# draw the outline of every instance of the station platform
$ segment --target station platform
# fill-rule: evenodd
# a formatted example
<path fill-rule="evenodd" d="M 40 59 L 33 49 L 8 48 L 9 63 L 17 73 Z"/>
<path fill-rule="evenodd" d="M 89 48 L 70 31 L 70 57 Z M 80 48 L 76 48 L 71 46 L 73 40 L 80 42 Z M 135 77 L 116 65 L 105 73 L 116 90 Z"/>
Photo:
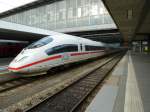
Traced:
<path fill-rule="evenodd" d="M 109 77 L 105 82 L 103 86 L 94 98 L 87 108 L 85 112 L 150 112 L 150 97 L 149 99 L 150 92 L 150 88 L 149 90 L 150 84 L 150 54 L 138 53 L 134 53 L 129 51 L 121 60 L 114 69 L 111 73 Z"/>

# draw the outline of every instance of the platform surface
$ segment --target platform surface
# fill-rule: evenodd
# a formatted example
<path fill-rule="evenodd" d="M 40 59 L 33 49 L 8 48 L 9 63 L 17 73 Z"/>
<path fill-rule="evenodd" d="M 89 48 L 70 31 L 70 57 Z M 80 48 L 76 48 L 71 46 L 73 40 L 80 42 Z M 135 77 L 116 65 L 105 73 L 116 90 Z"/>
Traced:
<path fill-rule="evenodd" d="M 88 107 L 87 106 L 86 112 L 150 112 L 150 97 L 149 99 L 150 92 L 150 54 L 138 53 L 128 52 L 121 60 L 115 68 L 111 74 L 110 78 L 106 81 L 106 83 L 101 89 L 96 96 L 92 101 Z"/>
<path fill-rule="evenodd" d="M 120 95 L 120 88 L 126 88 L 121 86 L 123 85 L 123 86 L 125 85 L 122 80 L 123 79 L 127 76 L 128 57 L 128 55 L 125 55 L 117 65 L 112 72 L 109 77 L 108 80 L 106 80 L 104 85 L 97 94 L 90 104 L 87 108 L 85 112 L 112 112 L 114 110 L 114 106 L 115 104 L 117 108 L 116 109 L 120 111 L 117 112 L 124 112 L 119 109 L 122 109 L 121 108 L 120 104 L 124 105 L 123 104 L 125 103 L 123 101 L 122 99 L 120 102 L 120 98 L 121 97 L 122 98 L 122 96 L 118 95 L 118 92 Z M 114 102 L 117 100 L 115 99 L 119 99 L 118 103 Z M 118 105 L 116 104 L 119 104 L 120 105 Z M 121 95 L 123 95 L 122 93 Z M 119 96 L 120 96 L 120 97 L 117 97 Z M 121 103 L 122 101 L 123 103 L 122 103 Z M 115 110 L 114 112 L 116 112 Z"/>
<path fill-rule="evenodd" d="M 133 102 L 136 102 L 136 107 L 134 108 L 138 109 L 137 112 L 150 112 L 150 97 L 149 99 L 150 93 L 150 54 L 138 53 L 131 53 L 131 60 L 128 62 L 131 63 L 131 67 L 134 67 L 133 68 L 133 69 L 134 70 L 129 72 L 132 72 L 132 75 L 135 74 L 135 78 L 136 82 L 133 81 L 132 83 L 137 83 L 137 87 L 138 91 L 137 92 L 139 91 L 139 98 L 137 99 L 132 99 L 136 97 L 134 96 L 138 94 L 133 94 L 133 98 L 131 99 L 136 100 Z M 135 104 L 133 105 L 132 103 L 133 107 Z M 140 100 L 142 101 L 137 101 Z M 132 68 L 130 68 L 131 70 Z"/>

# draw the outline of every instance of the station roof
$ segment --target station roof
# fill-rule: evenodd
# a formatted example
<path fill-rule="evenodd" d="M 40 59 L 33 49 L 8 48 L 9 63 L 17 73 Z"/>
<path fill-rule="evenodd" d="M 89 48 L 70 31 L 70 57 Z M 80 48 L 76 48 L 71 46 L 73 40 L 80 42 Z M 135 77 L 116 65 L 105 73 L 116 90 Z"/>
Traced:
<path fill-rule="evenodd" d="M 0 13 L 0 18 L 1 18 L 13 15 L 13 14 L 24 11 L 32 9 L 46 4 L 52 3 L 57 1 L 61 1 L 59 0 L 33 0 L 33 2 L 28 3 L 24 5 L 22 5 L 20 6 L 7 11 Z M 89 32 L 93 34 L 89 35 L 84 35 L 89 31 L 85 32 L 87 31 L 81 31 L 82 35 L 78 35 L 78 32 L 73 32 L 72 35 L 75 35 L 83 37 L 90 38 L 94 40 L 100 41 L 102 40 L 109 42 L 107 41 L 112 42 L 117 42 L 121 41 L 122 37 L 120 40 L 121 35 L 120 33 L 112 34 L 100 35 L 101 33 L 99 29 L 98 33 L 93 32 L 95 31 Z M 0 38 L 4 37 L 9 39 L 10 32 L 12 36 L 14 35 L 15 36 L 10 38 L 13 38 L 17 40 L 20 39 L 24 40 L 29 39 L 30 41 L 31 37 L 30 39 L 31 36 L 33 41 L 34 40 L 42 37 L 44 36 L 40 34 L 36 34 L 32 33 L 11 31 L 9 29 L 8 31 L 4 30 L 8 33 L 5 34 L 3 30 L 1 30 L 2 34 L 1 32 L 1 36 Z M 23 36 L 21 35 L 25 35 L 25 37 L 20 38 L 20 36 Z M 111 32 L 111 29 L 107 30 Z M 118 29 L 116 28 L 115 28 L 116 30 Z M 59 31 L 62 32 L 64 31 Z M 71 34 L 70 31 L 69 33 Z M 113 29 L 112 30 L 113 32 Z M 2 35 L 3 34 L 5 35 Z"/>
<path fill-rule="evenodd" d="M 32 9 L 36 7 L 38 7 L 46 4 L 51 3 L 58 1 L 61 1 L 59 0 L 29 0 L 30 2 L 27 3 L 23 5 L 19 6 L 16 7 L 6 11 L 2 12 L 0 12 L 0 18 L 3 18 L 14 14 L 20 12 L 27 10 Z M 17 0 L 20 1 L 25 1 L 23 0 Z M 4 0 L 2 1 L 6 1 L 8 0 Z M 13 1 L 15 0 L 10 0 Z M 24 0 L 27 1 L 28 1 L 28 0 Z"/>
<path fill-rule="evenodd" d="M 33 41 L 41 38 L 51 34 L 52 33 L 54 34 L 55 32 L 47 30 L 39 29 L 41 28 L 36 28 L 24 25 L 13 23 L 8 22 L 0 20 L 0 39 L 13 40 L 28 41 Z"/>
<path fill-rule="evenodd" d="M 135 39 L 139 39 L 141 40 L 145 38 L 149 38 L 150 36 L 150 10 L 149 8 L 150 4 L 150 0 L 102 0 L 113 18 L 116 24 L 120 30 L 120 31 L 123 35 L 125 40 L 128 41 L 137 40 Z"/>
<path fill-rule="evenodd" d="M 15 8 L 20 7 L 27 4 L 31 3 L 35 1 L 38 1 L 36 0 L 0 0 L 0 13 L 3 13 L 7 11 L 11 10 Z"/>
<path fill-rule="evenodd" d="M 104 29 L 106 30 L 95 30 L 91 31 L 93 30 L 89 31 L 85 31 L 73 32 L 68 32 L 68 34 L 74 35 L 85 38 L 91 39 L 97 41 L 101 41 L 107 43 L 115 43 L 120 42 L 118 43 L 122 42 L 121 43 L 123 42 L 123 38 L 118 29 L 106 29 L 108 30 Z"/>
<path fill-rule="evenodd" d="M 28 26 L 14 23 L 12 23 L 0 20 L 0 39 L 14 40 L 27 41 L 34 41 L 39 39 L 48 35 L 52 35 L 52 34 L 54 35 L 59 33 L 55 32 L 38 28 Z M 94 40 L 106 42 L 120 42 L 120 37 L 117 37 L 121 34 L 118 31 L 118 29 L 106 29 L 108 30 L 104 29 L 106 30 L 96 30 L 80 31 L 80 30 L 77 32 L 65 32 L 63 33 L 67 33 L 69 34 L 78 36 L 91 39 Z"/>

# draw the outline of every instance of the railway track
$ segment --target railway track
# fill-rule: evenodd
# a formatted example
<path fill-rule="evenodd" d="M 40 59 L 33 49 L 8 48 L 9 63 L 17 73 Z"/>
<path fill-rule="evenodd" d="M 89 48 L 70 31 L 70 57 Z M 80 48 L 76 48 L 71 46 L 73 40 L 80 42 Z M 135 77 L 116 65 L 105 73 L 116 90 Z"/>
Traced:
<path fill-rule="evenodd" d="M 1 81 L 0 84 L 0 93 L 1 93 L 14 89 L 18 87 L 23 86 L 25 85 L 33 82 L 36 81 L 46 78 L 50 77 L 51 75 L 55 75 L 56 73 L 63 72 L 67 71 L 68 70 L 64 70 L 60 67 L 56 67 L 58 68 L 51 69 L 53 70 L 47 74 L 46 74 L 42 76 L 41 75 L 34 77 L 18 77 L 6 80 L 7 81 Z M 78 66 L 82 66 L 82 65 L 86 63 L 80 63 L 81 64 L 72 65 L 71 64 L 69 68 L 68 66 L 68 69 L 74 69 Z M 91 63 L 89 62 L 85 62 L 87 63 L 85 64 Z M 13 75 L 15 75 L 14 73 Z"/>
<path fill-rule="evenodd" d="M 74 112 L 74 111 L 87 96 L 93 91 L 96 86 L 100 84 L 112 69 L 118 62 L 121 58 L 123 55 L 124 54 L 120 54 L 116 56 L 112 58 L 111 58 L 105 63 L 100 67 L 94 71 L 88 74 L 84 77 L 78 80 L 61 91 L 59 92 L 42 102 L 38 105 L 34 107 L 27 111 L 28 112 Z"/>
<path fill-rule="evenodd" d="M 11 90 L 12 89 L 13 89 L 26 84 L 32 83 L 32 82 L 37 80 L 38 79 L 39 79 L 39 77 L 37 78 L 33 77 L 35 78 L 28 77 L 30 78 L 17 78 L 2 82 L 0 82 L 0 93 Z"/>
<path fill-rule="evenodd" d="M 80 79 L 86 75 L 90 72 L 103 65 L 109 60 L 110 60 L 117 55 L 115 54 L 111 54 L 113 55 L 108 55 L 103 57 L 103 58 L 98 59 L 97 61 L 93 60 L 81 63 L 75 64 L 72 65 L 62 70 L 62 69 L 63 68 L 54 70 L 54 72 L 48 74 L 43 76 L 33 77 L 19 78 L 8 81 L 2 82 L 0 82 L 0 95 L 2 92 L 2 97 L 1 96 L 2 101 L 4 96 L 6 97 L 6 101 L 2 102 L 0 109 L 1 109 L 8 112 L 19 112 L 32 111 L 31 107 L 32 108 L 44 101 L 46 99 L 54 97 L 52 96 L 54 95 L 61 91 L 65 88 L 67 87 L 67 88 L 75 82 Z M 26 88 L 26 90 L 30 89 L 30 87 L 34 88 L 33 93 L 33 94 L 29 92 L 30 93 L 25 96 L 21 94 L 23 93 L 18 90 L 22 90 L 22 88 Z M 9 99 L 9 96 L 11 96 L 13 97 L 13 94 L 10 94 L 7 97 L 8 92 L 12 93 L 12 92 L 19 95 L 15 95 L 13 99 L 14 99 L 15 102 L 13 102 L 7 103 L 7 99 L 8 101 L 11 97 Z M 51 84 L 56 81 L 55 80 L 58 82 L 55 90 Z M 41 88 L 43 82 L 46 87 L 40 91 L 37 90 Z M 82 71 L 82 68 L 85 69 L 86 72 Z M 45 84 L 45 80 L 47 85 L 48 84 L 50 86 L 46 86 Z M 49 79 L 51 83 L 47 83 L 47 82 Z M 38 85 L 37 87 L 33 86 L 34 84 Z M 73 74 L 74 74 L 74 78 L 71 78 Z M 44 94 L 42 96 L 43 91 L 45 91 Z M 60 84 L 59 83 L 60 80 L 62 80 Z M 95 65 L 91 64 L 94 63 L 95 63 Z M 79 70 L 79 72 L 75 71 L 78 70 Z M 13 91 L 9 91 L 10 90 L 12 90 L 13 88 Z M 81 67 L 84 66 L 86 67 Z M 62 78 L 65 77 L 67 78 Z M 39 95 L 38 97 L 36 96 Z M 34 99 L 31 98 L 33 97 Z M 66 111 L 61 111 L 64 112 Z M 88 69 L 89 67 L 89 71 Z M 52 88 L 52 92 L 51 90 Z M 27 101 L 26 99 L 27 97 Z"/>
<path fill-rule="evenodd" d="M 0 82 L 0 93 L 2 93 L 16 88 L 22 86 L 33 82 L 38 80 L 46 78 L 52 75 L 52 74 L 54 75 L 59 72 L 63 72 L 67 70 L 64 70 L 61 70 L 63 69 L 58 67 L 53 69 L 52 68 L 52 72 L 47 74 L 47 75 L 42 76 L 30 77 L 18 77 L 14 78 L 4 81 Z M 85 63 L 81 63 L 70 65 L 70 67 L 68 67 L 68 68 L 67 71 L 69 69 L 74 69 L 79 66 L 83 66 L 82 65 L 90 63 L 92 61 L 88 61 Z M 14 73 L 13 75 L 15 75 Z"/>
<path fill-rule="evenodd" d="M 31 83 L 35 81 L 39 81 L 38 80 L 46 78 L 52 76 L 50 75 L 54 75 L 59 72 L 63 72 L 62 68 L 54 68 L 51 73 L 49 71 L 49 73 L 42 76 L 41 75 L 34 77 L 17 77 L 10 79 L 9 79 L 5 81 L 1 81 L 0 84 L 0 93 L 2 93 L 16 88 L 27 84 Z M 73 70 L 73 68 L 76 66 L 71 66 Z M 12 75 L 16 75 L 14 74 L 9 74 Z M 77 66 L 79 66 L 78 64 Z"/>

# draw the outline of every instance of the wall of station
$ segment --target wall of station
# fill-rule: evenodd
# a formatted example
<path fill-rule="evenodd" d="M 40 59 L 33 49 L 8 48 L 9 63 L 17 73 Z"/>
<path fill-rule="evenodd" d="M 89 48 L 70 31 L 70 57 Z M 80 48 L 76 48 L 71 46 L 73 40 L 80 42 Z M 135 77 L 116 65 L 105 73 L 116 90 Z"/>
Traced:
<path fill-rule="evenodd" d="M 63 0 L 61 1 L 60 1 L 49 4 L 32 9 L 22 12 L 12 15 L 8 17 L 3 18 L 2 20 L 15 23 L 31 26 L 49 30 L 53 30 L 67 28 L 74 28 L 83 26 L 87 26 L 102 25 L 114 24 L 113 20 L 112 19 L 108 13 L 101 0 Z"/>
<path fill-rule="evenodd" d="M 132 51 L 137 52 L 150 52 L 149 41 L 133 41 L 132 44 Z"/>
<path fill-rule="evenodd" d="M 0 58 L 2 58 L 6 57 L 4 58 L 9 57 L 15 57 L 24 47 L 28 45 L 28 43 L 24 42 L 19 42 L 21 43 L 17 42 L 13 42 L 5 41 L 3 43 L 1 39 L 0 41 Z"/>

